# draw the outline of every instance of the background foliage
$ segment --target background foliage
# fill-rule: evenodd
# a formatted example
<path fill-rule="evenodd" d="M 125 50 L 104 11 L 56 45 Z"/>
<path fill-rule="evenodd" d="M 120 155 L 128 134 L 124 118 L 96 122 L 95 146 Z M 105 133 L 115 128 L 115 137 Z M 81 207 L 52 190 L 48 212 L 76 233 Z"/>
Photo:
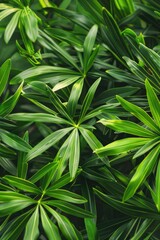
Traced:
<path fill-rule="evenodd" d="M 158 0 L 109 0 L 68 0 L 58 1 L 38 0 L 4 0 L 0 5 L 0 147 L 0 239 L 5 240 L 19 239 L 30 240 L 57 240 L 61 239 L 74 240 L 78 239 L 98 240 L 156 240 L 160 239 L 160 162 L 160 54 L 160 36 L 159 32 L 160 16 L 160 4 Z"/>

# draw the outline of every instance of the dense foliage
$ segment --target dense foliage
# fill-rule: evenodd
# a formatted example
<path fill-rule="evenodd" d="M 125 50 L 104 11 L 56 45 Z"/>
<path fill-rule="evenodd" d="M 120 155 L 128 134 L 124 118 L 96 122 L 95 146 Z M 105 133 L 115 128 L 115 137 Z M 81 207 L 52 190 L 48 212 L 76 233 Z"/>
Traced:
<path fill-rule="evenodd" d="M 3 0 L 0 4 L 0 146 L 0 240 L 14 240 L 18 239 L 31 240 L 58 240 L 62 239 L 73 240 L 160 240 L 160 102 L 160 35 L 159 31 L 160 21 L 160 4 L 158 0 L 57 0 L 53 1 L 43 0 Z"/>

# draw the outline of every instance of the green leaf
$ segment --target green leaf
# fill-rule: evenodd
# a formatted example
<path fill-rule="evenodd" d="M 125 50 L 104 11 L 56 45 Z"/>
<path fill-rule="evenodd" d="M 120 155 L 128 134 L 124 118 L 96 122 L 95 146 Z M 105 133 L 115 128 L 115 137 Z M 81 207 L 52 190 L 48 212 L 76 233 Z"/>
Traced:
<path fill-rule="evenodd" d="M 149 227 L 150 227 L 153 222 L 153 220 L 151 219 L 145 219 L 138 230 L 131 239 L 132 240 L 136 240 L 143 239 L 140 237 L 143 237 L 146 232 L 147 232 Z"/>
<path fill-rule="evenodd" d="M 49 50 L 54 50 L 54 52 L 57 52 L 62 58 L 63 59 L 64 59 L 66 63 L 66 60 L 68 64 L 74 67 L 78 70 L 79 73 L 80 71 L 80 70 L 73 57 L 64 49 L 53 40 L 53 38 L 50 38 L 48 34 L 47 34 L 43 31 L 39 31 L 40 35 L 40 37 L 38 39 L 41 43 L 42 46 L 45 46 L 46 49 L 49 48 Z"/>
<path fill-rule="evenodd" d="M 21 10 L 20 10 L 16 12 L 10 21 L 5 29 L 4 35 L 4 39 L 6 43 L 7 44 L 10 40 L 16 28 L 21 14 Z"/>
<path fill-rule="evenodd" d="M 150 108 L 150 110 L 155 121 L 158 127 L 160 128 L 160 102 L 153 89 L 148 81 L 146 81 L 145 84 L 147 92 L 147 97 Z M 160 133 L 160 130 L 159 131 Z"/>
<path fill-rule="evenodd" d="M 140 138 L 136 137 L 138 138 L 127 138 L 118 140 L 111 143 L 105 146 L 95 150 L 94 152 L 97 154 L 104 155 L 110 156 L 120 154 L 136 149 L 145 144 L 151 140 L 150 138 Z"/>
<path fill-rule="evenodd" d="M 16 200 L 12 200 L 8 202 L 3 202 L 5 203 L 1 202 L 0 205 L 0 215 L 1 217 L 5 216 L 10 215 L 24 209 L 25 208 L 26 208 L 32 204 L 34 203 L 30 201 L 25 199 L 18 199 Z"/>
<path fill-rule="evenodd" d="M 11 191 L 0 191 L 0 201 L 5 202 L 9 201 L 10 202 L 12 200 L 24 200 L 28 201 L 27 200 L 32 202 L 33 204 L 34 200 L 33 200 L 29 197 L 25 195 L 15 192 Z"/>
<path fill-rule="evenodd" d="M 61 82 L 56 84 L 53 88 L 52 91 L 55 92 L 66 87 L 70 85 L 76 81 L 80 78 L 79 76 L 75 76 L 73 77 L 65 79 L 67 80 L 61 81 Z"/>
<path fill-rule="evenodd" d="M 0 14 L 0 21 L 1 21 L 5 18 L 9 16 L 11 14 L 19 10 L 18 8 L 10 8 L 3 10 Z"/>
<path fill-rule="evenodd" d="M 83 137 L 88 144 L 91 148 L 93 151 L 98 148 L 101 148 L 103 145 L 101 143 L 91 131 L 87 129 L 80 127 L 79 129 Z"/>
<path fill-rule="evenodd" d="M 8 60 L 6 60 L 3 64 L 0 69 L 0 96 L 1 96 L 6 87 L 8 80 L 11 68 L 11 62 L 9 58 Z"/>
<path fill-rule="evenodd" d="M 81 78 L 77 81 L 76 82 L 73 86 L 69 97 L 67 105 L 67 109 L 70 115 L 73 116 L 74 116 L 76 110 L 77 104 L 81 94 L 83 86 L 84 80 L 84 78 Z"/>
<path fill-rule="evenodd" d="M 48 238 L 48 240 L 61 240 L 61 238 L 57 227 L 49 218 L 47 214 L 42 206 L 40 206 L 41 214 L 41 219 L 43 228 Z"/>
<path fill-rule="evenodd" d="M 152 130 L 156 133 L 160 134 L 159 133 L 159 129 L 158 127 L 150 116 L 141 108 L 127 101 L 121 97 L 119 96 L 117 96 L 117 100 L 121 103 L 122 107 L 127 111 L 131 112 L 130 113 L 136 117 Z"/>
<path fill-rule="evenodd" d="M 79 239 L 73 226 L 67 218 L 59 213 L 58 213 L 48 206 L 46 205 L 44 205 L 47 210 L 52 214 L 58 223 L 58 225 L 61 231 L 65 237 L 66 239 L 71 240 L 79 240 Z"/>
<path fill-rule="evenodd" d="M 21 15 L 21 20 L 24 26 L 25 30 L 26 33 L 29 39 L 33 42 L 35 42 L 37 40 L 38 34 L 38 27 L 37 18 L 30 8 L 29 7 L 25 7 Z"/>
<path fill-rule="evenodd" d="M 145 128 L 140 126 L 137 124 L 130 121 L 122 120 L 109 120 L 101 119 L 99 122 L 108 127 L 116 131 L 121 132 L 127 133 L 129 134 L 136 135 L 140 137 L 152 137 L 157 136 L 154 133 Z"/>
<path fill-rule="evenodd" d="M 149 151 L 154 147 L 160 143 L 160 137 L 157 137 L 148 142 L 137 151 L 133 157 L 133 159 L 139 158 L 138 157 L 143 155 L 147 152 Z"/>
<path fill-rule="evenodd" d="M 54 132 L 49 135 L 45 138 L 29 151 L 28 150 L 28 154 L 26 156 L 26 161 L 29 161 L 38 156 L 49 148 L 55 144 L 61 139 L 70 131 L 73 129 L 71 128 L 64 128 L 66 129 L 61 129 Z"/>
<path fill-rule="evenodd" d="M 24 238 L 26 240 L 36 240 L 38 238 L 39 234 L 39 228 L 38 230 L 39 222 L 39 207 L 37 206 L 34 212 L 30 218 L 26 225 L 26 228 Z"/>
<path fill-rule="evenodd" d="M 88 110 L 93 99 L 97 88 L 101 80 L 101 78 L 98 78 L 89 89 L 86 95 L 82 104 L 80 116 L 79 123 L 83 122 L 83 118 L 84 118 L 86 113 Z"/>
<path fill-rule="evenodd" d="M 35 183 L 41 179 L 48 173 L 54 169 L 57 168 L 57 163 L 53 162 L 54 163 L 49 163 L 45 165 L 40 169 L 31 177 L 29 179 L 30 182 Z"/>
<path fill-rule="evenodd" d="M 89 59 L 93 50 L 93 49 L 95 42 L 98 30 L 98 26 L 96 25 L 94 25 L 90 30 L 87 35 L 85 39 L 84 43 L 83 47 L 84 45 L 84 71 L 86 72 L 88 64 Z"/>
<path fill-rule="evenodd" d="M 29 181 L 24 179 L 13 176 L 6 175 L 2 178 L 5 180 L 12 186 L 14 186 L 19 189 L 23 191 L 29 192 L 37 194 L 40 194 L 41 192 L 40 190 L 36 185 Z"/>
<path fill-rule="evenodd" d="M 154 200 L 157 208 L 159 213 L 160 211 L 160 162 L 159 160 L 156 173 L 155 182 L 155 196 Z"/>
<path fill-rule="evenodd" d="M 0 136 L 0 137 L 4 143 L 11 147 L 20 151 L 27 152 L 31 149 L 31 146 L 25 141 L 21 138 L 17 136 L 17 135 L 1 129 Z"/>
<path fill-rule="evenodd" d="M 69 202 L 77 204 L 82 204 L 86 202 L 87 200 L 83 197 L 75 193 L 73 193 L 67 190 L 61 189 L 50 190 L 48 189 L 45 194 L 54 198 Z"/>
<path fill-rule="evenodd" d="M 61 124 L 70 124 L 70 122 L 64 119 L 57 116 L 52 115 L 54 114 L 40 113 L 18 113 L 14 114 L 11 114 L 6 117 L 12 120 L 19 121 L 37 122 L 41 122 Z"/>
<path fill-rule="evenodd" d="M 80 155 L 80 143 L 78 129 L 75 128 L 71 134 L 70 137 L 71 135 L 70 144 L 70 148 L 69 165 L 69 170 L 71 177 L 71 179 L 74 179 L 76 175 L 77 170 L 79 165 Z"/>
<path fill-rule="evenodd" d="M 49 201 L 45 201 L 44 203 L 49 205 L 54 206 L 66 213 L 68 214 L 82 218 L 86 218 L 84 217 L 90 218 L 94 216 L 89 212 L 90 211 L 85 210 L 82 208 L 76 206 L 70 203 L 59 200 L 51 200 Z"/>
<path fill-rule="evenodd" d="M 56 93 L 52 92 L 52 91 L 48 86 L 48 94 L 51 101 L 59 113 L 63 115 L 62 116 L 66 117 L 70 122 L 74 124 L 74 121 L 72 120 L 72 116 L 70 116 L 67 110 L 66 106 L 64 106 L 60 99 L 57 95 Z"/>
<path fill-rule="evenodd" d="M 128 215 L 130 217 L 138 217 L 140 216 L 144 218 L 157 219 L 157 220 L 160 219 L 159 214 L 160 213 L 155 212 L 154 209 L 151 212 L 148 208 L 144 208 L 137 206 L 134 205 L 136 204 L 126 203 L 125 203 L 118 199 L 103 193 L 100 191 L 96 189 L 94 189 L 94 190 L 96 194 L 99 198 L 110 206 L 117 210 L 117 211 L 122 212 L 122 214 Z"/>
<path fill-rule="evenodd" d="M 0 105 L 0 116 L 4 117 L 5 116 L 9 114 L 14 108 L 20 96 L 22 89 L 22 87 L 23 83 L 22 83 L 14 94 L 6 100 Z"/>
<path fill-rule="evenodd" d="M 133 196 L 139 187 L 142 184 L 152 171 L 154 167 L 156 162 L 159 155 L 160 150 L 160 146 L 159 145 L 153 149 L 152 150 L 139 165 L 137 168 L 135 173 L 131 179 L 124 193 L 123 200 L 124 201 L 126 201 Z"/>
<path fill-rule="evenodd" d="M 54 74 L 69 75 L 79 76 L 80 75 L 76 72 L 67 68 L 53 66 L 47 65 L 42 66 L 38 66 L 30 68 L 29 68 L 26 70 L 21 72 L 17 75 L 11 79 L 10 83 L 12 84 L 16 84 L 22 81 L 22 80 L 29 81 L 31 78 L 47 74 L 52 74 L 52 77 Z"/>
<path fill-rule="evenodd" d="M 5 240 L 9 240 L 13 239 L 15 240 L 19 239 L 19 237 L 25 227 L 30 215 L 32 211 L 33 210 L 31 210 L 27 212 L 18 216 L 12 220 L 12 221 L 6 230 L 1 237 L 1 239 Z"/>

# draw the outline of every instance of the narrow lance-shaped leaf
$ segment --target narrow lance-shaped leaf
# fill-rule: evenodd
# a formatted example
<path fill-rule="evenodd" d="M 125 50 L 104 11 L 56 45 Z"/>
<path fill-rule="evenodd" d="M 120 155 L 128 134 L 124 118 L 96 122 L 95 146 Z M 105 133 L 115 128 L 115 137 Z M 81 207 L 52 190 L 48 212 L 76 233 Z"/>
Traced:
<path fill-rule="evenodd" d="M 58 116 L 54 116 L 53 114 L 41 113 L 14 113 L 16 114 L 12 114 L 8 115 L 8 118 L 12 120 L 19 121 L 37 122 L 41 122 L 61 124 L 70 124 L 70 122 Z"/>
<path fill-rule="evenodd" d="M 141 146 L 145 144 L 151 140 L 150 138 L 140 138 L 136 137 L 138 138 L 127 138 L 115 141 L 109 144 L 94 151 L 96 154 L 105 155 L 109 156 L 116 155 L 133 150 L 140 147 Z"/>
<path fill-rule="evenodd" d="M 155 196 L 154 200 L 157 208 L 160 213 L 160 162 L 159 160 L 158 165 L 156 173 L 155 186 Z"/>
<path fill-rule="evenodd" d="M 55 92 L 66 87 L 70 85 L 76 81 L 81 77 L 77 76 L 74 76 L 69 78 L 68 78 L 58 83 L 53 87 L 52 91 Z"/>
<path fill-rule="evenodd" d="M 42 206 L 40 206 L 41 216 L 42 225 L 45 232 L 48 238 L 48 240 L 61 240 L 61 238 L 57 227 L 50 219 Z"/>
<path fill-rule="evenodd" d="M 71 91 L 67 105 L 67 109 L 69 113 L 73 118 L 76 110 L 76 109 L 78 101 L 82 91 L 84 80 L 84 78 L 80 78 L 77 82 L 76 80 L 76 84 L 75 82 L 74 84 Z"/>
<path fill-rule="evenodd" d="M 13 176 L 7 175 L 6 175 L 2 178 L 4 179 L 11 185 L 17 187 L 19 189 L 27 192 L 36 193 L 38 194 L 42 192 L 40 190 L 37 186 L 31 182 L 27 180 Z"/>
<path fill-rule="evenodd" d="M 1 129 L 0 136 L 0 137 L 5 144 L 11 147 L 20 151 L 27 152 L 31 149 L 31 146 L 24 140 L 22 140 L 24 139 L 17 136 L 17 135 Z"/>
<path fill-rule="evenodd" d="M 48 164 L 44 166 L 40 169 L 31 177 L 29 179 L 30 182 L 34 183 L 38 181 L 42 178 L 48 173 L 54 169 L 57 168 L 57 163 L 53 162 L 54 163 L 48 163 Z"/>
<path fill-rule="evenodd" d="M 141 108 L 127 101 L 121 97 L 119 96 L 117 96 L 117 100 L 120 102 L 124 109 L 128 111 L 133 115 L 136 117 L 152 130 L 156 133 L 160 134 L 159 133 L 159 129 L 158 127 L 150 116 Z"/>
<path fill-rule="evenodd" d="M 116 131 L 121 132 L 122 132 L 138 136 L 143 137 L 152 137 L 157 136 L 156 134 L 152 132 L 147 129 L 142 127 L 137 124 L 130 121 L 122 120 L 111 120 L 101 119 L 99 122 L 108 127 Z"/>
<path fill-rule="evenodd" d="M 85 97 L 82 105 L 81 110 L 80 116 L 79 123 L 83 122 L 83 118 L 84 118 L 86 113 L 88 110 L 93 99 L 97 88 L 101 80 L 101 78 L 98 78 L 89 89 Z"/>
<path fill-rule="evenodd" d="M 69 202 L 77 204 L 82 204 L 86 202 L 87 200 L 83 197 L 75 193 L 73 193 L 67 190 L 61 189 L 56 189 L 54 190 L 46 190 L 46 193 L 45 194 L 54 198 Z"/>
<path fill-rule="evenodd" d="M 20 215 L 13 219 L 9 226 L 6 230 L 1 237 L 4 240 L 9 240 L 11 239 L 18 240 L 23 230 L 24 229 L 29 218 L 31 213 L 32 213 L 32 209 L 30 210 L 25 213 Z"/>
<path fill-rule="evenodd" d="M 26 223 L 26 228 L 24 238 L 26 240 L 37 240 L 39 235 L 39 231 L 38 227 L 39 225 L 39 206 L 37 206 L 34 212 L 30 218 L 27 224 Z"/>
<path fill-rule="evenodd" d="M 56 143 L 62 138 L 70 131 L 72 130 L 72 126 L 71 128 L 61 129 L 54 132 L 49 135 L 45 138 L 29 151 L 28 152 L 27 156 L 26 157 L 26 161 L 30 161 L 32 159 L 36 157 L 45 151 Z"/>
<path fill-rule="evenodd" d="M 3 91 L 4 91 L 7 84 L 11 68 L 11 62 L 9 58 L 8 60 L 6 60 L 3 64 L 0 69 L 0 96 L 2 95 Z"/>
<path fill-rule="evenodd" d="M 73 226 L 67 218 L 54 210 L 50 207 L 46 205 L 44 205 L 47 210 L 52 214 L 58 223 L 58 225 L 61 231 L 65 237 L 66 239 L 71 240 L 79 240 L 79 239 Z"/>
<path fill-rule="evenodd" d="M 82 218 L 89 217 L 93 218 L 93 214 L 92 214 L 88 211 L 84 209 L 74 205 L 74 204 L 67 202 L 66 202 L 59 200 L 52 200 L 48 201 L 45 201 L 46 204 L 56 207 L 64 212 L 68 214 Z"/>
<path fill-rule="evenodd" d="M 90 30 L 85 39 L 84 44 L 84 70 L 86 71 L 89 59 L 91 55 L 95 42 L 98 29 L 98 26 L 96 25 L 94 25 Z"/>
<path fill-rule="evenodd" d="M 150 110 L 155 121 L 158 126 L 160 129 L 160 102 L 154 91 L 149 82 L 149 81 L 146 80 L 145 84 L 147 92 L 147 97 L 150 108 Z M 160 130 L 159 128 L 159 132 L 160 132 Z"/>
<path fill-rule="evenodd" d="M 73 180 L 75 176 L 79 165 L 80 153 L 80 143 L 78 129 L 75 128 L 72 133 L 70 145 L 70 150 L 69 165 L 69 169 L 71 176 L 71 177 Z"/>
<path fill-rule="evenodd" d="M 23 83 L 22 83 L 14 94 L 6 100 L 0 105 L 0 116 L 4 117 L 5 116 L 9 114 L 14 108 L 20 96 L 22 89 L 22 87 Z"/>
<path fill-rule="evenodd" d="M 5 29 L 4 35 L 4 39 L 7 44 L 10 40 L 16 28 L 21 14 L 21 10 L 20 10 L 16 12 L 10 21 Z"/>
<path fill-rule="evenodd" d="M 131 179 L 124 193 L 123 200 L 124 201 L 126 201 L 133 196 L 141 184 L 142 184 L 152 171 L 156 163 L 158 157 L 159 155 L 160 147 L 159 145 L 152 149 L 152 150 L 146 157 L 139 165 L 135 173 Z"/>
<path fill-rule="evenodd" d="M 8 16 L 13 13 L 19 10 L 18 8 L 9 8 L 7 9 L 6 9 L 0 13 L 0 21 L 1 21 Z"/>
<path fill-rule="evenodd" d="M 38 34 L 38 28 L 37 19 L 35 15 L 34 14 L 31 9 L 28 8 L 30 7 L 25 7 L 21 16 L 21 20 L 25 28 L 26 33 L 29 39 L 33 42 L 35 42 L 37 40 Z"/>

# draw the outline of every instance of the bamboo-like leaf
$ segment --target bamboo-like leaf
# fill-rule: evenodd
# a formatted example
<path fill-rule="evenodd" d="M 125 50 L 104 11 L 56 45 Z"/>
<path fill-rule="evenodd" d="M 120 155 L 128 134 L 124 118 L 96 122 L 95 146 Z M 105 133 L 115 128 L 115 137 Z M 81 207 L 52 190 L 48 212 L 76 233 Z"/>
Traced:
<path fill-rule="evenodd" d="M 20 151 L 27 152 L 31 149 L 31 146 L 25 141 L 21 138 L 17 136 L 17 135 L 1 129 L 0 136 L 0 137 L 4 143 L 11 147 Z"/>
<path fill-rule="evenodd" d="M 128 111 L 133 115 L 136 117 L 152 130 L 156 133 L 160 134 L 159 133 L 159 129 L 158 127 L 150 116 L 141 108 L 127 101 L 121 97 L 119 96 L 117 96 L 118 101 L 120 102 L 124 109 Z"/>
<path fill-rule="evenodd" d="M 57 189 L 53 190 L 48 190 L 46 191 L 46 195 L 50 196 L 54 198 L 69 202 L 77 204 L 82 204 L 86 202 L 87 200 L 83 197 L 75 193 L 73 193 L 67 190 L 61 189 Z"/>
<path fill-rule="evenodd" d="M 12 200 L 8 202 L 3 202 L 5 203 L 1 202 L 0 205 L 0 215 L 1 217 L 5 216 L 10 215 L 24 209 L 33 204 L 33 202 L 28 201 L 30 200 L 23 199 L 19 199 L 17 200 Z"/>
<path fill-rule="evenodd" d="M 66 202 L 59 200 L 51 200 L 49 201 L 45 201 L 44 203 L 49 205 L 54 206 L 66 213 L 68 214 L 82 218 L 92 218 L 93 216 L 93 214 L 92 214 L 88 211 L 84 209 L 74 205 L 68 202 Z"/>
<path fill-rule="evenodd" d="M 16 12 L 8 24 L 5 30 L 4 35 L 4 39 L 7 44 L 10 40 L 16 28 L 21 14 L 21 10 L 20 10 Z"/>
<path fill-rule="evenodd" d="M 146 232 L 153 222 L 153 220 L 151 219 L 145 219 L 138 230 L 131 239 L 132 240 L 136 240 L 143 239 L 140 237 L 143 237 Z"/>
<path fill-rule="evenodd" d="M 40 194 L 41 192 L 40 190 L 36 185 L 29 181 L 21 178 L 16 177 L 14 176 L 6 175 L 2 178 L 5 180 L 12 186 L 14 186 L 19 189 L 25 191 L 37 194 Z"/>
<path fill-rule="evenodd" d="M 71 179 L 74 179 L 76 175 L 77 170 L 79 165 L 80 155 L 80 143 L 78 130 L 79 129 L 75 128 L 72 133 L 71 135 L 70 144 L 70 148 L 69 165 L 69 170 L 71 175 Z"/>
<path fill-rule="evenodd" d="M 21 72 L 17 75 L 11 79 L 10 83 L 12 84 L 16 84 L 22 81 L 23 80 L 27 81 L 27 79 L 30 79 L 36 76 L 36 77 L 42 75 L 46 74 L 50 74 L 52 73 L 53 75 L 58 73 L 62 75 L 72 75 L 77 76 L 77 72 L 74 71 L 67 68 L 52 66 L 46 65 L 42 66 L 44 65 L 40 66 L 38 66 L 30 68 L 29 68 L 26 70 Z"/>
<path fill-rule="evenodd" d="M 124 193 L 123 200 L 124 201 L 126 201 L 133 196 L 139 187 L 142 184 L 152 171 L 156 163 L 157 159 L 159 155 L 160 150 L 160 146 L 158 145 L 151 151 L 139 165 L 137 168 L 135 173 L 131 179 Z"/>
<path fill-rule="evenodd" d="M 120 154 L 139 148 L 143 145 L 150 141 L 152 139 L 148 138 L 140 138 L 136 137 L 138 138 L 127 138 L 118 140 L 111 143 L 105 146 L 95 150 L 94 152 L 97 154 L 104 155 L 110 156 Z"/>
<path fill-rule="evenodd" d="M 21 15 L 21 20 L 23 24 L 27 35 L 29 39 L 33 42 L 35 42 L 37 40 L 38 34 L 38 23 L 37 19 L 35 15 L 29 7 L 25 7 L 22 14 Z"/>
<path fill-rule="evenodd" d="M 157 219 L 157 220 L 160 219 L 159 214 L 159 213 L 153 211 L 149 211 L 148 208 L 143 208 L 133 205 L 129 203 L 125 203 L 121 201 L 116 199 L 113 197 L 103 193 L 100 191 L 96 189 L 94 189 L 94 190 L 96 194 L 99 198 L 110 206 L 112 207 L 118 211 L 122 212 L 122 214 L 124 214 L 135 217 L 139 217 L 139 215 L 143 216 L 144 218 Z"/>
<path fill-rule="evenodd" d="M 94 25 L 90 30 L 87 35 L 84 42 L 84 71 L 88 70 L 87 69 L 89 59 L 93 50 L 93 49 L 95 42 L 98 30 L 98 26 L 96 25 Z"/>
<path fill-rule="evenodd" d="M 54 169 L 57 168 L 57 163 L 53 162 L 54 163 L 48 163 L 48 164 L 44 166 L 39 170 L 30 178 L 29 179 L 30 182 L 35 183 L 45 176 L 45 175 Z"/>
<path fill-rule="evenodd" d="M 8 60 L 6 60 L 3 64 L 0 69 L 0 96 L 1 96 L 7 84 L 11 68 L 11 62 L 9 58 Z"/>
<path fill-rule="evenodd" d="M 155 184 L 155 199 L 154 197 L 155 204 L 158 210 L 159 213 L 160 211 L 160 163 L 159 161 L 156 173 Z"/>
<path fill-rule="evenodd" d="M 127 133 L 129 134 L 136 135 L 140 137 L 152 137 L 157 136 L 156 134 L 152 132 L 147 129 L 142 127 L 137 124 L 130 121 L 122 120 L 108 120 L 102 119 L 98 122 L 100 122 L 104 125 L 116 131 L 121 132 Z"/>
<path fill-rule="evenodd" d="M 64 129 L 58 130 L 52 133 L 45 138 L 29 151 L 28 152 L 27 156 L 26 157 L 26 161 L 29 161 L 38 156 L 49 148 L 55 144 L 62 138 L 70 131 L 73 129 L 71 128 L 66 128 Z"/>
<path fill-rule="evenodd" d="M 93 151 L 98 148 L 104 147 L 103 146 L 101 143 L 91 131 L 87 129 L 80 127 L 79 129 L 83 137 L 88 144 L 91 148 Z"/>
<path fill-rule="evenodd" d="M 20 96 L 22 89 L 23 83 L 22 83 L 14 94 L 6 100 L 0 105 L 0 116 L 4 117 L 5 116 L 9 114 L 14 108 Z"/>
<path fill-rule="evenodd" d="M 6 240 L 15 239 L 13 240 L 18 240 L 20 235 L 21 235 L 22 232 L 25 227 L 30 215 L 32 211 L 33 210 L 30 210 L 25 213 L 20 215 L 21 216 L 18 216 L 12 220 L 12 221 L 6 230 L 1 237 L 1 239 Z"/>
<path fill-rule="evenodd" d="M 9 16 L 11 14 L 19 10 L 18 8 L 10 8 L 3 10 L 0 14 L 0 21 L 1 21 L 5 18 Z"/>
<path fill-rule="evenodd" d="M 39 233 L 39 228 L 38 230 L 39 222 L 39 207 L 37 206 L 34 212 L 30 218 L 26 225 L 26 228 L 24 238 L 26 240 L 32 240 L 30 239 L 34 240 L 38 239 Z"/>
<path fill-rule="evenodd" d="M 88 92 L 85 97 L 82 105 L 80 116 L 79 123 L 81 123 L 82 122 L 84 117 L 85 117 L 85 115 L 89 108 L 95 94 L 97 88 L 101 80 L 101 78 L 98 78 L 89 89 Z"/>
<path fill-rule="evenodd" d="M 148 81 L 146 81 L 145 84 L 147 92 L 147 96 L 149 105 L 150 106 L 150 110 L 155 121 L 158 127 L 160 128 L 160 102 L 153 89 Z"/>
<path fill-rule="evenodd" d="M 33 204 L 34 200 L 33 200 L 29 197 L 23 194 L 11 191 L 0 191 L 0 201 L 3 202 L 3 201 L 5 202 L 15 200 L 22 200 L 20 199 L 24 200 L 28 201 L 27 200 L 32 202 Z"/>
<path fill-rule="evenodd" d="M 49 218 L 47 214 L 42 206 L 40 206 L 41 216 L 42 225 L 45 232 L 48 238 L 48 240 L 61 240 L 61 236 L 60 235 L 57 227 Z"/>
<path fill-rule="evenodd" d="M 84 78 L 80 78 L 77 82 L 76 80 L 76 84 L 75 82 L 74 84 L 71 91 L 67 105 L 67 109 L 70 115 L 73 116 L 74 116 L 76 110 L 77 104 L 81 94 L 83 86 L 84 80 Z"/>
<path fill-rule="evenodd" d="M 70 124 L 70 122 L 64 119 L 57 116 L 52 115 L 54 114 L 40 113 L 15 113 L 17 114 L 12 114 L 8 115 L 7 119 L 8 118 L 12 120 L 19 121 L 36 122 L 41 122 L 61 124 Z"/>
<path fill-rule="evenodd" d="M 55 92 L 68 86 L 75 82 L 79 79 L 79 76 L 75 76 L 73 77 L 65 79 L 67 80 L 61 81 L 61 82 L 56 84 L 53 88 L 52 91 Z"/>
<path fill-rule="evenodd" d="M 57 95 L 56 93 L 52 92 L 52 91 L 49 87 L 48 90 L 48 94 L 51 101 L 59 113 L 60 113 L 65 117 L 72 123 L 74 124 L 74 121 L 72 120 L 72 116 L 70 116 L 67 110 L 67 109 L 63 104 L 60 99 Z"/>
<path fill-rule="evenodd" d="M 155 137 L 157 138 L 154 138 L 150 141 L 148 142 L 137 151 L 133 157 L 133 159 L 138 158 L 138 157 L 143 155 L 149 151 L 154 147 L 160 143 L 160 137 Z"/>
<path fill-rule="evenodd" d="M 58 213 L 55 211 L 50 207 L 46 205 L 44 205 L 47 210 L 52 214 L 58 223 L 58 225 L 61 231 L 65 237 L 66 239 L 71 240 L 79 240 L 79 239 L 73 226 L 69 220 L 70 219 L 68 219 L 64 216 L 59 213 Z"/>

